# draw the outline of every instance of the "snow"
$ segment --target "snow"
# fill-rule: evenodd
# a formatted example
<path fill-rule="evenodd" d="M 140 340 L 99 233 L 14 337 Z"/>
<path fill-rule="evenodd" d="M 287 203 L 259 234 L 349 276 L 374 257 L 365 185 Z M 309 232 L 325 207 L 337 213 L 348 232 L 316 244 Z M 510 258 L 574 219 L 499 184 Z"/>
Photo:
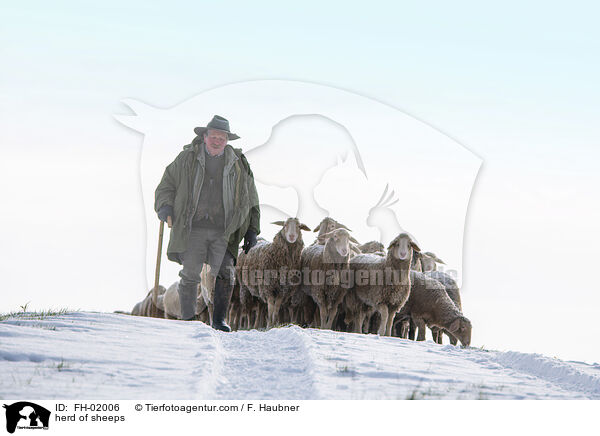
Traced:
<path fill-rule="evenodd" d="M 430 341 L 416 342 L 396 338 L 300 328 L 293 326 L 262 331 L 218 332 L 199 322 L 188 322 L 92 312 L 74 312 L 50 317 L 18 315 L 0 322 L 0 396 L 4 399 L 24 398 L 47 399 L 271 399 L 276 400 L 329 399 L 503 399 L 600 399 L 600 365 L 563 361 L 537 354 L 493 351 L 436 344 Z"/>

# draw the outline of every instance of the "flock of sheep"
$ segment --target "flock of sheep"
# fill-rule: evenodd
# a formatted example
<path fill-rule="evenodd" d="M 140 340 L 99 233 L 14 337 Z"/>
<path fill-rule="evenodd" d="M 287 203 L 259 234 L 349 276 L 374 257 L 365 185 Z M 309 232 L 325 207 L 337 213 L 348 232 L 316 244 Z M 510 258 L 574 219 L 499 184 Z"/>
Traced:
<path fill-rule="evenodd" d="M 330 329 L 347 332 L 368 333 L 414 339 L 425 340 L 426 327 L 431 328 L 433 340 L 441 344 L 444 333 L 455 346 L 458 340 L 466 347 L 471 343 L 471 323 L 462 313 L 459 289 L 454 279 L 445 272 L 438 271 L 436 265 L 443 262 L 431 252 L 422 252 L 410 234 L 403 232 L 397 235 L 386 249 L 380 242 L 372 241 L 361 245 L 352 237 L 349 228 L 327 216 L 314 230 L 318 235 L 314 243 L 308 246 L 303 245 L 302 231 L 311 231 L 296 218 L 271 223 L 282 227 L 270 242 L 261 238 L 247 254 L 240 250 L 236 267 L 236 278 L 228 316 L 228 321 L 233 330 L 269 328 L 290 323 L 308 327 Z M 152 292 L 133 308 L 132 315 L 157 316 L 176 319 L 181 316 L 176 282 L 168 289 L 160 288 L 158 300 L 152 303 Z M 197 319 L 210 323 L 215 279 L 206 265 L 203 270 L 197 307 Z M 158 308 L 158 315 L 152 314 L 153 304 Z"/>

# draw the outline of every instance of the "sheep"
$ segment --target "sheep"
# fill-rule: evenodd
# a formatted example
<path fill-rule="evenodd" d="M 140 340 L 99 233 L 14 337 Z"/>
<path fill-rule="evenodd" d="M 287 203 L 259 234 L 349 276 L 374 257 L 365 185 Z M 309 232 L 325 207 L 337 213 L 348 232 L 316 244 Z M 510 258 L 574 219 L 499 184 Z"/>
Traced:
<path fill-rule="evenodd" d="M 153 303 L 153 289 L 150 290 L 145 298 L 140 302 L 136 303 L 131 312 L 131 315 L 164 318 L 163 294 L 167 291 L 164 287 L 159 285 L 157 294 L 157 299 L 156 303 Z M 156 309 L 156 315 L 154 312 Z"/>
<path fill-rule="evenodd" d="M 162 297 L 164 314 L 164 318 L 169 319 L 181 319 L 181 307 L 178 290 L 177 292 L 178 282 L 174 282 L 164 293 Z M 206 322 L 208 321 L 207 306 L 204 301 L 200 292 L 198 292 L 196 311 L 196 319 Z"/>
<path fill-rule="evenodd" d="M 307 247 L 302 251 L 301 262 L 303 277 L 302 289 L 306 294 L 310 295 L 319 308 L 320 328 L 331 329 L 339 306 L 350 284 L 344 286 L 342 274 L 349 278 L 348 262 L 352 250 L 360 251 L 351 244 L 357 242 L 345 228 L 339 228 L 327 233 L 323 233 L 319 238 L 319 243 L 324 242 L 324 245 L 317 244 Z"/>
<path fill-rule="evenodd" d="M 435 270 L 437 271 L 429 271 L 425 273 L 428 277 L 435 279 L 443 285 L 448 295 L 458 309 L 462 312 L 462 306 L 458 284 L 456 282 L 450 275 L 444 272 Z M 434 341 L 440 344 L 442 343 L 442 331 L 435 327 L 431 329 Z M 452 345 L 456 345 L 457 341 L 455 337 L 444 331 L 448 335 Z"/>
<path fill-rule="evenodd" d="M 256 329 L 262 327 L 261 321 L 262 317 L 261 315 L 263 303 L 256 297 L 251 294 L 247 288 L 240 285 L 241 278 L 239 275 L 240 269 L 236 267 L 236 279 L 234 283 L 230 308 L 230 324 L 232 328 L 236 330 L 243 329 L 249 329 L 253 326 Z M 256 243 L 261 243 L 268 242 L 264 238 L 259 236 Z M 238 249 L 238 260 L 244 254 L 243 249 Z M 239 260 L 237 264 L 239 265 Z"/>
<path fill-rule="evenodd" d="M 445 262 L 440 259 L 434 253 L 430 252 L 423 252 L 421 259 L 422 268 L 422 272 L 437 271 L 437 263 L 445 264 Z"/>
<path fill-rule="evenodd" d="M 422 263 L 423 253 L 419 252 L 414 252 L 413 255 L 413 259 L 412 257 L 410 269 L 416 271 L 423 272 Z"/>
<path fill-rule="evenodd" d="M 388 247 L 387 255 L 383 257 L 373 254 L 361 254 L 352 258 L 349 263 L 351 268 L 354 272 L 354 279 L 355 283 L 353 288 L 356 295 L 363 303 L 375 309 L 380 314 L 381 320 L 378 331 L 379 335 L 391 336 L 392 325 L 396 312 L 402 307 L 407 300 L 410 292 L 410 277 L 409 273 L 413 252 L 420 250 L 413 237 L 406 232 L 402 232 L 392 240 Z M 368 283 L 365 284 L 365 273 L 370 274 L 366 278 Z"/>
<path fill-rule="evenodd" d="M 363 253 L 372 253 L 380 255 L 385 256 L 385 248 L 383 244 L 381 242 L 373 240 L 363 244 L 359 245 L 358 247 L 362 254 Z"/>
<path fill-rule="evenodd" d="M 330 217 L 325 217 L 317 226 L 312 232 L 320 232 L 317 234 L 317 238 L 311 245 L 323 244 L 326 242 L 322 239 L 320 239 L 323 234 L 329 233 L 336 229 L 341 228 L 351 231 L 347 226 L 338 222 L 334 219 Z"/>
<path fill-rule="evenodd" d="M 212 325 L 213 306 L 214 298 L 214 293 L 216 276 L 212 273 L 210 265 L 204 264 L 200 274 L 201 282 L 199 288 L 199 295 L 203 301 L 203 305 L 208 308 L 208 321 L 209 325 Z"/>
<path fill-rule="evenodd" d="M 233 284 L 232 291 L 232 295 L 230 300 L 229 311 L 228 309 L 227 319 L 232 331 L 240 330 L 240 324 L 241 310 L 239 291 L 239 285 L 236 278 Z"/>
<path fill-rule="evenodd" d="M 239 295 L 239 313 L 237 323 L 238 329 L 252 329 L 250 328 L 258 329 L 263 327 L 267 324 L 264 321 L 265 304 L 261 301 L 259 297 L 252 294 L 247 286 L 242 285 L 239 281 L 234 285 L 234 289 L 233 293 Z"/>
<path fill-rule="evenodd" d="M 471 323 L 461 312 L 448 295 L 443 285 L 438 281 L 416 271 L 410 271 L 411 287 L 410 295 L 405 305 L 396 316 L 396 323 L 404 324 L 408 316 L 417 324 L 418 332 L 417 341 L 425 341 L 425 326 L 434 327 L 445 330 L 458 339 L 464 347 L 470 345 L 472 327 Z"/>
<path fill-rule="evenodd" d="M 407 317 L 403 320 L 403 324 L 400 330 L 402 331 L 406 330 L 405 334 L 409 339 L 414 340 L 414 338 L 416 327 L 414 323 L 410 318 L 411 317 Z M 410 269 L 415 271 L 422 272 L 423 270 L 421 261 L 423 257 L 423 253 L 415 251 L 413 253 L 413 257 L 411 261 Z"/>
<path fill-rule="evenodd" d="M 368 322 L 375 310 L 375 309 L 367 305 L 357 296 L 355 288 L 353 287 L 346 292 L 343 302 L 342 307 L 344 314 L 344 322 L 347 327 L 347 331 L 352 331 L 356 333 L 368 332 Z"/>
<path fill-rule="evenodd" d="M 288 271 L 294 271 L 299 273 L 301 252 L 304 247 L 301 230 L 310 231 L 309 227 L 302 223 L 296 218 L 289 218 L 285 221 L 278 221 L 271 223 L 283 227 L 274 237 L 273 242 L 260 241 L 247 253 L 242 253 L 238 259 L 237 268 L 238 275 L 241 279 L 240 288 L 240 297 L 243 288 L 267 304 L 267 328 L 274 326 L 278 321 L 278 315 L 282 304 L 289 298 L 295 287 L 299 285 L 300 279 L 297 284 L 289 277 L 283 277 L 282 275 L 288 276 Z"/>
<path fill-rule="evenodd" d="M 314 321 L 316 312 L 318 311 L 318 307 L 313 299 L 298 285 L 293 291 L 288 301 L 287 306 L 290 322 L 297 325 L 309 327 L 316 327 L 316 323 Z"/>

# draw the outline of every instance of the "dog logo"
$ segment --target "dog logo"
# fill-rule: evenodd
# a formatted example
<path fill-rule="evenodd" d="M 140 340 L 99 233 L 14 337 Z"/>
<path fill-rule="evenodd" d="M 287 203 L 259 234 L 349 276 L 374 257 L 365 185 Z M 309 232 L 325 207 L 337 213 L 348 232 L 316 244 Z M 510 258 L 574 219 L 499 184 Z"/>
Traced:
<path fill-rule="evenodd" d="M 6 410 L 6 428 L 9 433 L 14 433 L 16 429 L 48 429 L 50 416 L 51 412 L 45 408 L 37 404 L 30 402 L 22 401 L 8 405 L 4 404 L 3 406 Z"/>

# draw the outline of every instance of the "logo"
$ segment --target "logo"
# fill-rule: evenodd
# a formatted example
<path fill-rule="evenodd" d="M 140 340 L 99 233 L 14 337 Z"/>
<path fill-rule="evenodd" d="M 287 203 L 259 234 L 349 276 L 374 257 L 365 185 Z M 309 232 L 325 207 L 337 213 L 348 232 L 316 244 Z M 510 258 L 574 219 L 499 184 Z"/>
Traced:
<path fill-rule="evenodd" d="M 6 428 L 9 433 L 14 433 L 16 429 L 48 429 L 50 416 L 51 412 L 45 408 L 34 403 L 22 401 L 8 405 L 4 404 L 3 406 L 6 410 Z"/>
<path fill-rule="evenodd" d="M 159 221 L 153 208 L 156 188 L 162 178 L 165 168 L 195 136 L 194 126 L 205 126 L 216 113 L 230 120 L 232 130 L 243 137 L 231 143 L 233 147 L 241 147 L 252 169 L 258 194 L 261 222 L 268 223 L 295 217 L 312 228 L 328 215 L 353 230 L 353 237 L 364 243 L 374 241 L 386 247 L 400 232 L 409 232 L 425 252 L 435 253 L 460 272 L 467 205 L 482 160 L 467 149 L 441 132 L 401 111 L 372 99 L 335 88 L 303 82 L 263 80 L 235 83 L 208 90 L 174 107 L 162 109 L 131 99 L 122 100 L 135 115 L 115 115 L 118 121 L 144 135 L 139 171 L 148 237 L 146 247 L 146 278 L 152 283 L 156 258 Z M 172 261 L 160 268 L 166 280 L 177 280 L 180 266 Z M 280 227 L 262 225 L 261 236 L 270 241 Z M 455 277 L 459 283 L 462 276 L 459 272 Z"/>

